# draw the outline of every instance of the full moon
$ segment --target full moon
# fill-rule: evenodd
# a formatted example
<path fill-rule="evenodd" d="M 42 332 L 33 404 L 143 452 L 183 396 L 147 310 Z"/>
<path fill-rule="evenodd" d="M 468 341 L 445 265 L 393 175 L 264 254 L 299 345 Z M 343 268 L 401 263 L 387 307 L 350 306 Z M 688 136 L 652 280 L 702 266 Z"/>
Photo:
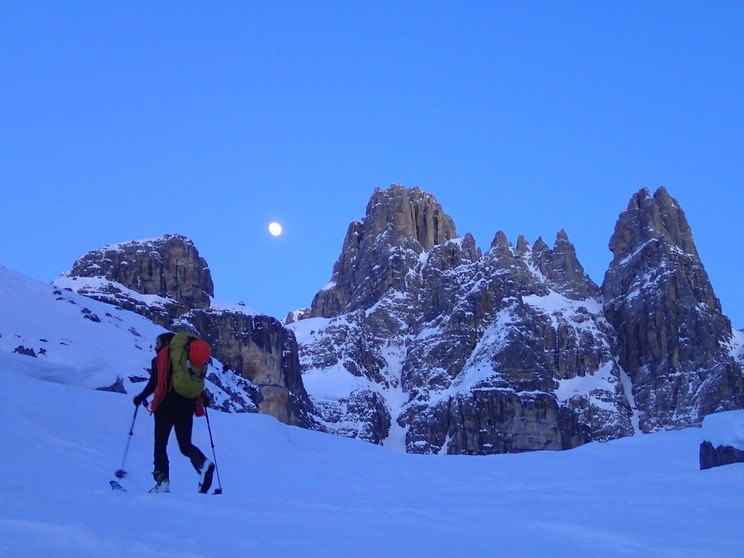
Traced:
<path fill-rule="evenodd" d="M 275 222 L 271 222 L 273 223 L 270 223 L 268 228 L 271 235 L 276 236 L 277 236 L 281 235 L 282 231 L 282 227 L 279 223 Z"/>

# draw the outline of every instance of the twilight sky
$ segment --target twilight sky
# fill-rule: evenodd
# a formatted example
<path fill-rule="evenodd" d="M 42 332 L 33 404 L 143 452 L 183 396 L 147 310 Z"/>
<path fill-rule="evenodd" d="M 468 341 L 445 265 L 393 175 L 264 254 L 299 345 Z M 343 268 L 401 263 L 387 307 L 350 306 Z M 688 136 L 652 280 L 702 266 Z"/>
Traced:
<path fill-rule="evenodd" d="M 744 2 L 641 2 L 421 1 L 66 2 L 50 0 L 0 3 L 0 180 L 2 184 L 0 264 L 48 283 L 89 250 L 113 243 L 177 233 L 190 237 L 210 265 L 219 301 L 238 302 L 282 319 L 288 311 L 309 305 L 315 293 L 328 282 L 350 221 L 363 217 L 372 190 L 397 183 L 431 192 L 455 221 L 459 235 L 471 232 L 485 251 L 499 229 L 514 243 L 521 233 L 532 243 L 541 236 L 551 247 L 560 228 L 565 228 L 587 273 L 600 285 L 612 256 L 607 246 L 618 216 L 638 189 L 665 187 L 684 209 L 713 287 L 734 327 L 744 328 L 744 259 L 741 254 L 744 174 Z M 266 229 L 271 221 L 281 222 L 285 233 L 275 238 Z"/>

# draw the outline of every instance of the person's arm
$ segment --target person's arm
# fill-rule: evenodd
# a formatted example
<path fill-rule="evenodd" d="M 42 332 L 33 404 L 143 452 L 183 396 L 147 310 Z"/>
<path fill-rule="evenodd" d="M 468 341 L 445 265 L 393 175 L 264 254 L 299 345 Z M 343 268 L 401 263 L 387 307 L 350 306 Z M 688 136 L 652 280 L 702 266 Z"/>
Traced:
<path fill-rule="evenodd" d="M 141 404 L 155 391 L 157 384 L 157 374 L 156 359 L 153 359 L 151 364 L 150 373 L 150 378 L 147 384 L 139 395 L 135 396 L 133 400 L 134 404 L 137 406 Z"/>

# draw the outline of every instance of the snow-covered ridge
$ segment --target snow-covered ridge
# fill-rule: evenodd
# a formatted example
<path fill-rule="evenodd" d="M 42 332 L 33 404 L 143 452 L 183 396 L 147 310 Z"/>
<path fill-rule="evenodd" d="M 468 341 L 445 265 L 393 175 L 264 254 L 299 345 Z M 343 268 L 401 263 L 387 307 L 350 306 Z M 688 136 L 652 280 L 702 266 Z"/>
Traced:
<path fill-rule="evenodd" d="M 172 298 L 153 294 L 143 294 L 135 291 L 117 282 L 100 277 L 81 277 L 64 274 L 59 278 L 53 281 L 53 285 L 61 289 L 68 289 L 75 292 L 84 292 L 87 297 L 94 295 L 98 299 L 113 305 L 117 304 L 118 297 L 124 297 L 128 300 L 138 302 L 147 307 L 164 309 L 178 302 Z M 224 311 L 252 316 L 257 315 L 256 311 L 242 303 L 232 303 L 220 301 L 210 296 L 210 309 L 216 311 Z"/>
<path fill-rule="evenodd" d="M 138 315 L 116 309 L 110 305 L 87 298 L 59 287 L 40 283 L 3 267 L 0 271 L 0 351 L 17 352 L 24 347 L 32 351 L 40 361 L 85 372 L 68 377 L 66 383 L 91 388 L 110 387 L 120 379 L 125 381 L 124 388 L 132 392 L 130 377 L 147 377 L 152 355 L 152 345 L 156 336 L 165 330 Z"/>
<path fill-rule="evenodd" d="M 70 281 L 77 289 L 81 285 L 70 277 L 60 279 L 52 285 L 44 284 L 3 267 L 0 274 L 0 352 L 15 353 L 40 361 L 39 373 L 48 379 L 69 385 L 91 389 L 103 389 L 126 393 L 131 396 L 140 392 L 149 376 L 155 338 L 166 330 L 138 314 L 80 295 L 65 287 Z M 208 388 L 217 406 L 236 411 L 245 410 L 245 406 L 236 404 L 229 393 L 240 393 L 245 396 L 243 403 L 254 408 L 247 390 L 251 389 L 250 382 L 229 371 L 223 373 L 223 364 L 213 358 L 208 373 Z M 148 304 L 157 306 L 161 302 L 158 297 L 128 291 L 128 294 Z M 94 278 L 85 278 L 85 284 L 95 288 L 107 286 L 108 282 Z"/>
<path fill-rule="evenodd" d="M 210 297 L 210 310 L 218 311 L 222 311 L 247 315 L 248 316 L 254 316 L 258 314 L 258 312 L 242 303 L 231 303 L 220 301 Z"/>
<path fill-rule="evenodd" d="M 130 300 L 140 302 L 143 306 L 164 308 L 177 303 L 174 299 L 153 294 L 143 294 L 130 289 L 119 283 L 100 277 L 80 277 L 65 274 L 51 283 L 57 288 L 70 290 L 74 292 L 85 292 L 88 296 L 94 293 L 99 299 L 103 299 L 109 304 L 117 305 L 117 296 L 123 296 Z"/>
<path fill-rule="evenodd" d="M 167 234 L 162 236 L 138 240 L 133 240 L 110 244 L 103 246 L 96 250 L 93 250 L 94 253 L 101 253 L 109 251 L 121 251 L 134 245 L 144 248 L 159 245 L 165 240 L 176 238 L 188 244 L 193 245 L 193 243 L 189 238 L 182 235 L 177 235 Z"/>

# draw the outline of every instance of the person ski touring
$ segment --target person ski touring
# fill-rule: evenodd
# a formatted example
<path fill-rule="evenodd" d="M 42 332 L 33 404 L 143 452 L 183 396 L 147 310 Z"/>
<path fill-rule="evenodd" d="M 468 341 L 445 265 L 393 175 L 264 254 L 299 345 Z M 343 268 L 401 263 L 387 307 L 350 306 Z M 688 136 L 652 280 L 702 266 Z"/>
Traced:
<path fill-rule="evenodd" d="M 141 393 L 132 399 L 135 406 L 143 404 L 148 408 L 147 398 L 154 393 L 149 409 L 154 416 L 154 467 L 153 476 L 156 484 L 149 492 L 154 493 L 170 491 L 169 466 L 167 446 L 171 431 L 174 430 L 181 453 L 188 458 L 199 475 L 199 492 L 207 493 L 211 485 L 215 466 L 192 442 L 193 415 L 204 416 L 204 407 L 208 402 L 203 387 L 203 375 L 196 379 L 201 382 L 200 387 L 191 390 L 175 389 L 175 382 L 183 382 L 178 377 L 181 370 L 174 371 L 174 361 L 171 354 L 180 349 L 185 356 L 181 359 L 188 364 L 191 372 L 191 364 L 188 360 L 189 345 L 196 339 L 199 343 L 199 349 L 206 345 L 206 358 L 202 357 L 205 363 L 209 356 L 209 346 L 199 339 L 184 332 L 177 334 L 169 332 L 160 335 L 156 338 L 155 345 L 156 356 L 152 361 L 149 381 Z"/>

